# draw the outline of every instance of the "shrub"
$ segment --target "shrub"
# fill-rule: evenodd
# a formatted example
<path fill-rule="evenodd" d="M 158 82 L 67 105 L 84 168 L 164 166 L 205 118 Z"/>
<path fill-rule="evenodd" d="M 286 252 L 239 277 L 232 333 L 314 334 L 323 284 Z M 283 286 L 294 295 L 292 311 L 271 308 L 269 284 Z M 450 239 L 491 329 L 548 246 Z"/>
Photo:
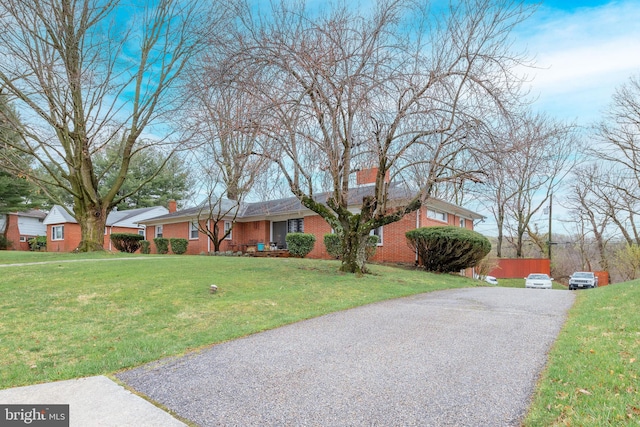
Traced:
<path fill-rule="evenodd" d="M 140 241 L 141 249 L 141 253 L 144 254 L 150 254 L 151 249 L 150 246 L 150 241 L 146 240 L 142 240 Z"/>
<path fill-rule="evenodd" d="M 305 257 L 313 248 L 316 240 L 315 236 L 311 234 L 301 233 L 288 233 L 285 238 L 288 248 L 290 254 L 301 258 Z"/>
<path fill-rule="evenodd" d="M 171 249 L 174 254 L 184 254 L 187 250 L 188 244 L 188 240 L 183 238 L 171 238 L 169 239 L 170 241 Z"/>
<path fill-rule="evenodd" d="M 447 273 L 456 271 L 475 266 L 491 251 L 491 245 L 488 239 L 477 232 L 463 228 L 450 226 L 435 226 L 415 229 L 407 232 L 406 236 L 410 247 L 417 251 L 420 264 L 428 271 Z"/>
<path fill-rule="evenodd" d="M 113 233 L 110 237 L 111 241 L 116 249 L 121 252 L 130 253 L 135 253 L 140 247 L 140 242 L 144 237 L 138 234 L 128 233 Z"/>
<path fill-rule="evenodd" d="M 497 258 L 493 255 L 489 254 L 482 259 L 476 266 L 476 271 L 479 277 L 483 278 L 487 276 L 493 270 L 500 266 Z"/>
<path fill-rule="evenodd" d="M 47 236 L 36 236 L 36 237 L 29 239 L 28 244 L 29 242 L 30 250 L 33 251 L 41 251 L 46 249 L 47 240 Z"/>
<path fill-rule="evenodd" d="M 342 252 L 342 248 L 340 239 L 338 235 L 333 233 L 329 233 L 324 235 L 323 239 L 325 247 L 330 256 L 336 259 L 340 259 Z"/>
<path fill-rule="evenodd" d="M 169 238 L 157 237 L 153 239 L 156 247 L 156 252 L 159 254 L 167 254 L 169 251 Z"/>
<path fill-rule="evenodd" d="M 0 235 L 0 250 L 5 250 L 11 247 L 12 246 L 12 242 L 3 235 Z"/>
<path fill-rule="evenodd" d="M 324 235 L 324 243 L 326 248 L 329 255 L 336 259 L 340 259 L 342 254 L 342 246 L 341 241 L 338 235 L 333 233 L 329 233 Z M 374 256 L 376 251 L 379 238 L 375 235 L 370 235 L 367 240 L 366 253 L 366 260 L 367 260 Z"/>
<path fill-rule="evenodd" d="M 377 248 L 377 245 L 379 241 L 379 237 L 376 235 L 370 235 L 367 240 L 366 247 L 366 260 L 368 260 L 374 256 Z"/>

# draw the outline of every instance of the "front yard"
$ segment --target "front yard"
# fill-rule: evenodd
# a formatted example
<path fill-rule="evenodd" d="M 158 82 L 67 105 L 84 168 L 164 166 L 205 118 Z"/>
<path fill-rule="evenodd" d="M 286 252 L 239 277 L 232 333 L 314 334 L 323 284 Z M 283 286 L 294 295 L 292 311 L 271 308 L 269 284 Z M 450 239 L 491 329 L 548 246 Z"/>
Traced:
<path fill-rule="evenodd" d="M 327 313 L 377 301 L 441 289 L 488 285 L 482 282 L 451 275 L 438 275 L 390 267 L 372 266 L 373 274 L 360 278 L 338 272 L 338 262 L 290 259 L 183 256 L 151 256 L 99 254 L 86 255 L 13 252 L 1 251 L 0 264 L 31 263 L 18 266 L 0 266 L 0 389 L 29 384 L 101 374 L 106 374 L 171 355 L 179 355 L 216 343 Z M 591 290 L 576 291 L 576 302 L 560 335 L 551 352 L 524 426 L 613 425 L 640 425 L 640 280 Z M 500 286 L 524 287 L 524 279 L 500 280 Z M 211 284 L 218 285 L 218 293 L 210 293 Z"/>
<path fill-rule="evenodd" d="M 89 255 L 4 252 L 0 253 L 0 264 L 51 261 L 45 264 L 0 267 L 0 313 L 0 389 L 35 383 L 109 373 L 171 355 L 178 355 L 197 348 L 331 312 L 386 299 L 447 288 L 475 286 L 482 283 L 457 276 L 437 275 L 373 265 L 373 274 L 359 279 L 347 274 L 339 274 L 337 262 L 294 259 L 273 259 L 191 256 L 163 256 Z M 211 283 L 220 288 L 214 295 L 210 293 Z"/>

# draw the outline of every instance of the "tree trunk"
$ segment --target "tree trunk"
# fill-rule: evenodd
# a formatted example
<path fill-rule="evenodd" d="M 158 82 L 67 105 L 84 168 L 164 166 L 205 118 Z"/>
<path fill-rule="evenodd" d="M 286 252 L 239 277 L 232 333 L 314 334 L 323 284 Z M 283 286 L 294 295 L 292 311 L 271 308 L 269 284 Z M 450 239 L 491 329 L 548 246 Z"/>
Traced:
<path fill-rule="evenodd" d="M 105 207 L 97 206 L 93 206 L 88 209 L 84 210 L 76 202 L 76 219 L 79 223 L 81 230 L 81 240 L 79 245 L 76 249 L 77 252 L 91 252 L 104 250 L 104 238 L 106 218 L 108 213 Z"/>
<path fill-rule="evenodd" d="M 212 233 L 211 238 L 214 248 L 214 253 L 220 252 L 221 240 L 219 237 L 218 228 L 218 221 L 216 221 L 213 226 L 211 232 Z"/>
<path fill-rule="evenodd" d="M 10 249 L 10 247 L 8 239 L 8 234 L 10 217 L 9 214 L 4 214 L 5 220 L 5 227 L 2 233 L 3 238 L 4 236 L 4 241 L 5 241 L 7 245 L 6 249 Z"/>
<path fill-rule="evenodd" d="M 369 233 L 363 234 L 354 230 L 349 232 L 345 232 L 342 238 L 342 263 L 340 271 L 350 273 L 355 273 L 358 277 L 368 272 L 365 264 L 366 260 L 366 245 Z"/>

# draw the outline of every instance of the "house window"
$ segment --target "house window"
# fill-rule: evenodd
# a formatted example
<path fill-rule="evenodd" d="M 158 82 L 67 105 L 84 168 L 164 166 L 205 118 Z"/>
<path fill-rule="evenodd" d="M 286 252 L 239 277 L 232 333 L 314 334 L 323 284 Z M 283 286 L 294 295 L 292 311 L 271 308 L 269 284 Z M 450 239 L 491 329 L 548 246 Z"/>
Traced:
<path fill-rule="evenodd" d="M 163 226 L 161 225 L 157 225 L 159 226 L 155 226 L 155 236 L 156 238 L 160 238 L 163 237 Z"/>
<path fill-rule="evenodd" d="M 434 210 L 428 209 L 427 212 L 427 216 L 428 218 L 444 222 L 447 222 L 448 217 L 446 212 L 442 212 Z"/>
<path fill-rule="evenodd" d="M 466 226 L 466 222 L 464 218 L 460 218 L 460 226 L 461 228 L 465 228 Z"/>
<path fill-rule="evenodd" d="M 27 237 L 25 236 L 20 236 L 19 241 L 21 242 L 25 242 L 27 241 Z"/>
<path fill-rule="evenodd" d="M 378 236 L 378 241 L 377 246 L 382 246 L 383 244 L 383 230 L 382 226 L 371 230 L 369 235 L 373 235 Z"/>
<path fill-rule="evenodd" d="M 225 238 L 225 240 L 232 240 L 232 222 L 230 221 L 224 221 L 224 234 L 229 233 Z"/>
<path fill-rule="evenodd" d="M 189 238 L 192 240 L 198 239 L 199 234 L 198 225 L 195 223 L 191 222 L 190 225 L 190 233 Z"/>
<path fill-rule="evenodd" d="M 303 233 L 304 231 L 304 223 L 302 218 L 297 218 L 299 219 L 292 219 L 288 220 L 288 233 L 296 233 L 294 232 Z"/>
<path fill-rule="evenodd" d="M 144 237 L 145 235 L 145 229 L 138 229 L 138 234 Z"/>
<path fill-rule="evenodd" d="M 50 239 L 54 241 L 59 240 L 63 240 L 64 238 L 64 225 L 59 225 L 57 226 L 52 226 L 51 232 L 52 234 Z"/>

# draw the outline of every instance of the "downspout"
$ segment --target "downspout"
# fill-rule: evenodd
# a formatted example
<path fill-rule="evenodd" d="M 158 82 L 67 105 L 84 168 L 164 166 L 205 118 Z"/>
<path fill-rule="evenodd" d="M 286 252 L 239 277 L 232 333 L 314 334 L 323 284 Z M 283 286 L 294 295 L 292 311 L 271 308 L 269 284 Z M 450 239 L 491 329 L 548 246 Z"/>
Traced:
<path fill-rule="evenodd" d="M 211 252 L 211 240 L 208 235 L 207 238 L 207 253 L 210 254 Z M 208 218 L 207 223 L 207 227 L 205 227 L 209 230 L 211 230 L 211 218 Z"/>

